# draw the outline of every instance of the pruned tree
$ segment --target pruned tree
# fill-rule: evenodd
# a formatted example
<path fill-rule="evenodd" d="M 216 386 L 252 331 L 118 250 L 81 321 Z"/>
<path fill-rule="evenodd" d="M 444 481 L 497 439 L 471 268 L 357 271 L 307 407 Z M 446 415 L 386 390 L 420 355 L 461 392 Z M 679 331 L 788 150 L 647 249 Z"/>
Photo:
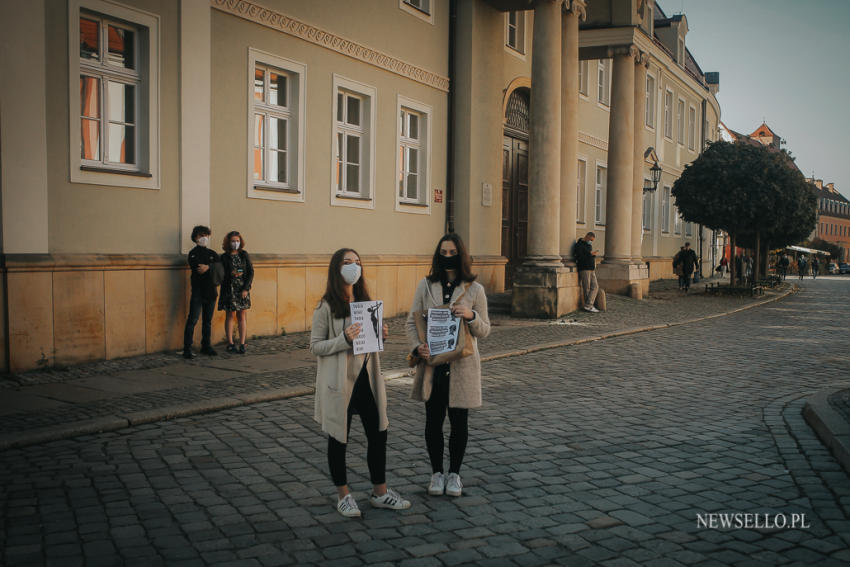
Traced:
<path fill-rule="evenodd" d="M 729 265 L 733 283 L 735 274 L 734 249 L 739 245 L 754 247 L 757 253 L 755 266 L 760 266 L 759 257 L 768 246 L 778 247 L 798 242 L 809 234 L 816 222 L 816 199 L 800 171 L 794 166 L 791 158 L 784 152 L 771 150 L 764 146 L 720 141 L 713 143 L 693 162 L 687 166 L 672 188 L 675 203 L 685 220 L 700 223 L 711 229 L 722 229 L 730 235 L 733 258 Z"/>

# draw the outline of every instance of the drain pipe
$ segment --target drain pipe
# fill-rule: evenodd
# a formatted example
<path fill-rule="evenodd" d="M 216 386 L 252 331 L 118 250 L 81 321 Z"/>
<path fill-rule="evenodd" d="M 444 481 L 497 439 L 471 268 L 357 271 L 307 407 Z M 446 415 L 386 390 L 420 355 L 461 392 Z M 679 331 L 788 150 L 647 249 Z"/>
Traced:
<path fill-rule="evenodd" d="M 455 55 L 457 8 L 457 0 L 450 0 L 449 15 L 448 73 L 449 83 L 449 90 L 447 100 L 447 109 L 448 123 L 447 127 L 446 186 L 446 212 L 445 233 L 455 233 L 454 172 L 454 165 L 455 109 Z"/>

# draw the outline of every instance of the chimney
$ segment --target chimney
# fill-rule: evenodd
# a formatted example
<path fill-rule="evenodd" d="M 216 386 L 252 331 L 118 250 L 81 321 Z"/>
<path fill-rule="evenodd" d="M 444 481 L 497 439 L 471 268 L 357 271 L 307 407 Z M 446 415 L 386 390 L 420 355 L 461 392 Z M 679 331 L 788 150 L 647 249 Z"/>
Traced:
<path fill-rule="evenodd" d="M 821 179 L 815 179 L 814 182 L 818 189 L 823 189 L 823 180 Z"/>
<path fill-rule="evenodd" d="M 831 183 L 826 184 L 826 187 L 830 192 L 835 193 L 834 183 L 831 182 Z"/>

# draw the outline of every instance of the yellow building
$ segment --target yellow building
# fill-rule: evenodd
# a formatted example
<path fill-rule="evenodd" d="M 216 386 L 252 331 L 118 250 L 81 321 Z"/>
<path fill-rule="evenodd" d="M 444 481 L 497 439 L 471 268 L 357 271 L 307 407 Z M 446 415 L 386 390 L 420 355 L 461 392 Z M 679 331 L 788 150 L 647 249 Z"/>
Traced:
<path fill-rule="evenodd" d="M 670 197 L 671 184 L 718 130 L 717 75 L 704 75 L 686 47 L 687 18 L 666 16 L 653 0 L 467 0 L 179 0 L 1 1 L 0 16 L 8 24 L 0 45 L 0 158 L 2 162 L 3 366 L 11 371 L 179 348 L 187 308 L 189 232 L 196 223 L 210 225 L 215 243 L 233 228 L 244 234 L 257 269 L 248 331 L 259 336 L 306 330 L 323 289 L 329 253 L 345 245 L 362 253 L 368 282 L 390 316 L 406 312 L 416 283 L 427 271 L 435 243 L 448 227 L 463 235 L 475 260 L 475 269 L 490 293 L 512 288 L 517 313 L 555 317 L 578 307 L 578 286 L 569 258 L 575 237 L 593 229 L 603 258 L 598 277 L 610 292 L 646 291 L 649 279 L 672 276 L 669 259 L 685 240 L 700 241 L 699 228 L 680 221 Z M 642 191 L 655 160 L 663 172 L 656 191 Z"/>

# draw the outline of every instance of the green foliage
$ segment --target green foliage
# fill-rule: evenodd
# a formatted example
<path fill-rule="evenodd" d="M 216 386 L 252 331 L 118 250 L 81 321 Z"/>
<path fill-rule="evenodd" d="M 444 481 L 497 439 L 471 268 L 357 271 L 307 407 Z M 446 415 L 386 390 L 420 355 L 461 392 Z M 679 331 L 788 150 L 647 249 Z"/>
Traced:
<path fill-rule="evenodd" d="M 809 248 L 825 251 L 830 253 L 830 261 L 839 261 L 842 256 L 842 250 L 839 245 L 826 241 L 820 238 L 815 238 L 802 244 L 802 245 Z"/>
<path fill-rule="evenodd" d="M 816 222 L 816 199 L 800 171 L 795 168 L 789 154 L 769 150 L 765 147 L 742 143 L 715 142 L 693 162 L 686 167 L 682 175 L 674 184 L 672 191 L 675 201 L 685 220 L 700 223 L 711 229 L 721 229 L 736 236 L 739 246 L 752 247 L 758 234 L 762 244 L 770 243 L 774 247 L 798 242 L 809 235 Z"/>

